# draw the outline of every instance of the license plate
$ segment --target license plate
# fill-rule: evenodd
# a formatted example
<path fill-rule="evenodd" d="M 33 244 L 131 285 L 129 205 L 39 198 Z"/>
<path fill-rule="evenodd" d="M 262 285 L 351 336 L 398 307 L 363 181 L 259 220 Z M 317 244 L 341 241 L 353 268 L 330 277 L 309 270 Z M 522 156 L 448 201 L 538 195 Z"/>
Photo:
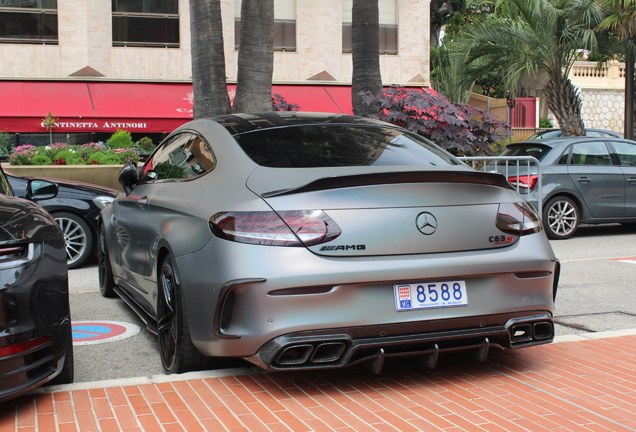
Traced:
<path fill-rule="evenodd" d="M 455 281 L 433 282 L 403 284 L 394 284 L 394 291 L 395 302 L 397 311 L 401 311 L 430 308 L 451 307 L 464 306 L 468 305 L 466 286 L 465 281 L 461 280 Z"/>

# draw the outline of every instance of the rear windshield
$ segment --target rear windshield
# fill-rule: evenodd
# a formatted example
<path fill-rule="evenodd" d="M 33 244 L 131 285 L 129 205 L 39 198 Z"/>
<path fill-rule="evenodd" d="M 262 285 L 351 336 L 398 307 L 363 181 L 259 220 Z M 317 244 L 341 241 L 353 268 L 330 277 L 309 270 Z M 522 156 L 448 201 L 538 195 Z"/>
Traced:
<path fill-rule="evenodd" d="M 257 164 L 267 167 L 285 168 L 388 165 L 461 165 L 458 160 L 432 143 L 417 135 L 400 130 L 375 126 L 327 125 L 314 125 L 316 124 L 264 129 L 236 135 L 235 138 L 245 153 Z"/>
<path fill-rule="evenodd" d="M 501 156 L 532 156 L 540 161 L 548 154 L 552 147 L 540 145 L 522 144 L 524 145 L 517 145 L 511 146 L 503 152 L 502 151 Z"/>

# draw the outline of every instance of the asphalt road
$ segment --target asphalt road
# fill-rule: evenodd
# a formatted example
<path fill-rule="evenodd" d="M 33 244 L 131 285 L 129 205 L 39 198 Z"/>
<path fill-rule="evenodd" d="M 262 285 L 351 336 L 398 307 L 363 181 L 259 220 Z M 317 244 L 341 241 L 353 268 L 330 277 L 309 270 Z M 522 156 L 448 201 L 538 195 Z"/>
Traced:
<path fill-rule="evenodd" d="M 636 226 L 605 225 L 581 227 L 574 238 L 563 241 L 551 241 L 552 247 L 563 265 L 555 311 L 556 335 L 573 335 L 591 332 L 636 328 Z M 117 321 L 135 324 L 143 329 L 139 333 L 126 339 L 94 345 L 75 345 L 75 382 L 83 382 L 132 377 L 160 375 L 164 373 L 159 359 L 157 337 L 145 330 L 142 321 L 118 298 L 106 299 L 99 294 L 96 263 L 92 261 L 80 269 L 69 271 L 72 321 L 100 320 Z"/>

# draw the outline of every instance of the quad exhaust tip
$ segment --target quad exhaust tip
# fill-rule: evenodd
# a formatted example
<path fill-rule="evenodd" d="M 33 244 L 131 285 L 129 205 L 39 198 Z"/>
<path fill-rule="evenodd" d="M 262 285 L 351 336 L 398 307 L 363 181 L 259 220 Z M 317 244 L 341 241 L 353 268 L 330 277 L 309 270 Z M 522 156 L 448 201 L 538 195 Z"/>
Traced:
<path fill-rule="evenodd" d="M 334 342 L 327 342 L 314 344 L 301 344 L 291 345 L 282 350 L 275 362 L 282 366 L 286 366 L 307 364 L 313 364 L 330 363 L 338 361 L 342 357 L 347 345 L 343 342 L 338 341 Z"/>
<path fill-rule="evenodd" d="M 528 323 L 523 323 L 512 326 L 510 330 L 513 344 L 526 342 L 546 340 L 552 338 L 554 335 L 554 328 L 552 323 L 548 321 L 542 322 Z"/>
<path fill-rule="evenodd" d="M 344 351 L 346 346 L 343 342 L 332 342 L 320 344 L 317 348 L 311 358 L 311 362 L 316 363 L 325 363 L 337 361 L 342 355 Z"/>
<path fill-rule="evenodd" d="M 277 362 L 282 365 L 297 365 L 305 363 L 311 354 L 313 350 L 313 345 L 309 344 L 301 344 L 299 345 L 293 345 L 286 348 L 282 351 L 278 358 Z"/>

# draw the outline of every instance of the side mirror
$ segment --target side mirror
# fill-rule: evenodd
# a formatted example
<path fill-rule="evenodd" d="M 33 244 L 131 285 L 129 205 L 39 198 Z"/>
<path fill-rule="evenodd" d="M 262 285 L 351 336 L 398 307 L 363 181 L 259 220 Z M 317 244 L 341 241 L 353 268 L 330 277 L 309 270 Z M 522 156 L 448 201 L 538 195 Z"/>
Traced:
<path fill-rule="evenodd" d="M 130 194 L 135 185 L 139 183 L 139 174 L 137 170 L 137 166 L 132 162 L 127 162 L 120 171 L 118 179 L 119 183 L 122 187 L 127 195 Z"/>
<path fill-rule="evenodd" d="M 27 184 L 25 198 L 34 201 L 51 199 L 57 196 L 59 189 L 57 184 L 46 180 L 30 179 Z"/>

